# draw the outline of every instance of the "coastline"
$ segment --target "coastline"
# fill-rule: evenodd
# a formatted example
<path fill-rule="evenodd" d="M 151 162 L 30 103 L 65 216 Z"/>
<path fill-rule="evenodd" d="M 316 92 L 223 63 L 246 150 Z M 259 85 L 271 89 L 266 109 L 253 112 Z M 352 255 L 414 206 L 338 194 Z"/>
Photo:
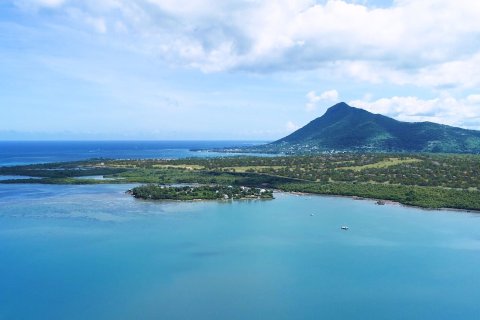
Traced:
<path fill-rule="evenodd" d="M 155 185 L 149 184 L 151 185 L 141 185 L 128 190 L 125 192 L 135 198 L 140 199 L 157 201 L 162 200 L 193 201 L 210 200 L 220 200 L 224 201 L 241 200 L 273 199 L 273 193 L 271 190 L 241 186 L 209 185 L 199 185 L 195 187 L 188 186 L 180 187 L 175 186 Z"/>
<path fill-rule="evenodd" d="M 140 184 L 140 198 L 158 200 L 221 200 L 216 194 L 219 190 L 204 190 L 197 194 L 192 190 L 185 190 L 178 194 L 174 191 L 153 190 L 156 185 L 183 186 L 217 186 L 225 189 L 224 195 L 227 200 L 233 196 L 228 188 L 236 188 L 275 189 L 282 192 L 289 192 L 295 195 L 316 195 L 349 197 L 356 200 L 369 199 L 384 204 L 392 204 L 429 210 L 455 210 L 469 212 L 480 212 L 480 177 L 474 174 L 477 167 L 480 163 L 480 157 L 461 157 L 442 155 L 431 156 L 422 154 L 400 155 L 370 154 L 366 155 L 348 154 L 335 154 L 322 156 L 306 157 L 257 158 L 253 157 L 225 158 L 200 158 L 169 160 L 144 160 L 92 159 L 84 161 L 64 162 L 0 168 L 0 177 L 5 176 L 7 180 L 0 181 L 1 184 L 55 184 L 62 185 L 105 184 Z M 239 198 L 246 195 L 243 191 L 236 192 Z M 253 194 L 248 194 L 247 198 L 254 199 Z M 13 176 L 19 178 L 15 180 L 9 179 Z M 33 177 L 30 179 L 20 179 L 24 177 Z M 435 169 L 436 174 L 430 174 Z"/>
<path fill-rule="evenodd" d="M 275 198 L 268 199 L 264 198 L 252 198 L 230 199 L 192 199 L 188 200 L 172 199 L 149 199 L 137 198 L 132 196 L 133 199 L 136 200 L 150 202 L 158 203 L 167 202 L 173 202 L 177 203 L 184 202 L 188 203 L 199 202 L 221 202 L 225 203 L 239 201 L 268 201 L 275 200 Z"/>
<path fill-rule="evenodd" d="M 365 200 L 374 202 L 383 201 L 385 205 L 396 205 L 408 208 L 413 208 L 428 211 L 451 211 L 469 213 L 480 214 L 480 210 L 448 207 L 442 207 L 438 208 L 418 206 L 407 204 L 392 200 L 379 198 L 371 198 L 363 196 L 315 193 L 295 191 L 289 191 L 273 188 L 274 193 L 282 193 L 300 196 L 311 196 L 336 197 L 347 198 L 358 201 Z M 189 200 L 167 199 L 147 199 L 137 198 L 132 196 L 134 199 L 148 201 L 162 201 L 185 202 L 217 201 L 224 202 L 231 202 L 234 200 L 273 200 L 276 198 L 270 199 L 253 198 L 231 199 L 193 199 Z M 136 184 L 140 185 L 143 183 L 139 183 L 124 181 L 100 180 L 95 180 L 91 182 L 71 184 L 72 183 L 62 184 L 52 183 L 55 185 L 107 185 Z M 28 184 L 43 185 L 41 184 L 49 185 L 53 185 L 48 183 L 40 183 L 32 179 L 32 180 L 26 183 L 21 180 L 13 181 L 9 183 L 3 183 L 6 181 L 0 181 L 0 184 L 7 185 L 17 185 Z"/>
<path fill-rule="evenodd" d="M 278 189 L 274 189 L 274 192 L 277 192 L 299 196 L 310 196 L 333 197 L 344 198 L 359 201 L 365 201 L 374 202 L 383 201 L 385 205 L 390 205 L 399 206 L 407 208 L 418 209 L 426 211 L 453 211 L 458 212 L 469 213 L 480 214 L 480 210 L 469 209 L 451 208 L 446 207 L 438 208 L 433 208 L 404 204 L 400 202 L 396 201 L 376 198 L 371 198 L 355 196 L 341 195 L 326 194 L 314 193 L 301 192 L 291 191 L 283 191 Z M 377 206 L 379 204 L 373 203 Z"/>
<path fill-rule="evenodd" d="M 293 191 L 286 191 L 279 189 L 271 189 L 275 193 L 279 193 L 288 194 L 296 196 L 315 196 L 326 197 L 343 198 L 358 201 L 365 201 L 372 202 L 376 205 L 391 206 L 400 206 L 406 208 L 419 209 L 425 211 L 452 211 L 462 213 L 467 213 L 480 214 L 480 210 L 466 209 L 442 207 L 443 208 L 431 208 L 412 205 L 404 204 L 398 201 L 377 198 L 373 198 L 354 196 L 313 193 Z M 189 200 L 173 199 L 150 199 L 138 198 L 130 194 L 135 200 L 138 200 L 152 202 L 213 202 L 222 202 L 224 203 L 238 201 L 253 201 L 264 200 L 266 201 L 275 200 L 275 197 L 270 199 L 266 198 L 252 198 L 230 199 L 193 199 Z M 384 204 L 377 204 L 381 201 Z"/>

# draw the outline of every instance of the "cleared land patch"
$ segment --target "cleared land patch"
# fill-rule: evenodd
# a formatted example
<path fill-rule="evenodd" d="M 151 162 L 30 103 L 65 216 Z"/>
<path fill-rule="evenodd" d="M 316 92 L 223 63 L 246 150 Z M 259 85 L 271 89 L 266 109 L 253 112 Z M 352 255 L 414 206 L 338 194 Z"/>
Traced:
<path fill-rule="evenodd" d="M 156 164 L 151 166 L 154 168 L 174 168 L 190 170 L 201 170 L 205 168 L 204 166 L 192 164 L 180 164 L 176 165 L 166 164 Z"/>
<path fill-rule="evenodd" d="M 286 168 L 286 166 L 235 166 L 233 167 L 223 167 L 222 169 L 230 171 L 233 171 L 241 173 L 250 172 L 258 172 L 262 170 L 269 169 L 277 170 Z"/>
<path fill-rule="evenodd" d="M 420 162 L 422 161 L 421 159 L 411 158 L 407 158 L 403 159 L 399 158 L 388 158 L 376 163 L 358 166 L 342 167 L 337 168 L 337 169 L 342 170 L 346 170 L 361 171 L 367 169 L 371 169 L 386 168 L 397 165 L 404 164 Z"/>

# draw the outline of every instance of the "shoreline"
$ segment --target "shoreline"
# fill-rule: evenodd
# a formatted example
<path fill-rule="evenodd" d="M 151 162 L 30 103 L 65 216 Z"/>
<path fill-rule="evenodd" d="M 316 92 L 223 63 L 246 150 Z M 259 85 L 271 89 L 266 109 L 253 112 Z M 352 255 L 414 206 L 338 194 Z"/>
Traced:
<path fill-rule="evenodd" d="M 292 192 L 274 189 L 274 193 L 280 193 L 293 195 L 298 196 L 315 196 L 326 197 L 341 198 L 359 201 L 366 201 L 371 202 L 376 205 L 384 206 L 388 205 L 399 206 L 406 208 L 417 209 L 425 211 L 452 211 L 462 213 L 467 213 L 480 214 L 480 210 L 467 209 L 451 208 L 429 208 L 411 205 L 403 204 L 397 201 L 374 198 L 370 198 L 354 196 L 321 194 L 301 192 Z M 257 200 L 266 201 L 275 200 L 275 197 L 271 199 L 253 198 L 229 199 L 194 199 L 190 200 L 168 199 L 147 199 L 132 197 L 136 200 L 155 202 L 222 202 L 224 203 L 238 201 L 259 201 Z M 378 201 L 382 201 L 385 203 L 383 205 L 377 204 Z"/>
<path fill-rule="evenodd" d="M 185 187 L 150 185 L 141 185 L 125 191 L 125 193 L 130 195 L 137 199 L 160 201 L 164 200 L 177 201 L 203 201 L 213 200 L 220 201 L 247 200 L 259 200 L 264 199 L 268 200 L 273 199 L 273 191 L 259 188 L 250 188 L 242 186 L 238 187 L 218 185 L 211 186 L 209 185 L 200 185 L 196 187 Z"/>
<path fill-rule="evenodd" d="M 311 196 L 336 197 L 347 198 L 358 201 L 362 200 L 366 200 L 374 202 L 383 201 L 385 205 L 397 205 L 409 208 L 413 208 L 428 211 L 450 211 L 480 214 L 480 210 L 472 209 L 467 209 L 447 207 L 434 208 L 432 207 L 426 207 L 404 204 L 398 201 L 378 198 L 372 198 L 348 195 L 314 193 L 295 191 L 286 191 L 279 189 L 271 189 L 275 192 L 289 194 L 299 196 Z M 24 185 L 28 184 L 39 185 L 65 185 L 70 186 L 77 185 L 125 185 L 129 184 L 140 185 L 143 183 L 137 182 L 131 182 L 123 181 L 115 182 L 111 180 L 100 180 L 101 184 L 96 180 L 97 183 L 68 184 L 46 183 L 39 183 L 36 181 L 29 181 L 29 183 L 18 182 L 4 183 L 4 181 L 0 180 L 0 185 Z M 273 200 L 276 198 L 270 199 L 253 198 L 231 199 L 193 199 L 189 200 L 167 199 L 148 199 L 136 198 L 132 196 L 135 199 L 147 201 L 167 201 L 186 202 L 213 201 L 230 202 L 234 200 Z M 128 190 L 124 192 L 127 193 Z"/>
<path fill-rule="evenodd" d="M 358 201 L 365 200 L 374 202 L 379 201 L 383 201 L 385 205 L 396 205 L 408 208 L 413 208 L 428 211 L 451 211 L 469 213 L 480 214 L 480 210 L 445 207 L 438 208 L 417 206 L 413 205 L 404 204 L 398 201 L 376 198 L 372 198 L 356 196 L 314 193 L 295 191 L 286 191 L 279 189 L 271 189 L 275 192 L 289 194 L 299 196 L 311 196 L 336 197 L 347 198 Z M 0 185 L 24 185 L 28 184 L 39 185 L 84 185 L 125 185 L 129 184 L 140 185 L 143 183 L 137 182 L 129 182 L 123 181 L 116 183 L 111 183 L 114 181 L 108 180 L 100 180 L 102 183 L 91 183 L 73 184 L 39 183 L 36 181 L 29 181 L 29 183 L 17 182 L 17 181 L 10 183 L 4 183 L 0 179 Z M 226 202 L 236 200 L 273 200 L 276 198 L 270 199 L 253 198 L 235 199 L 195 199 L 189 200 L 167 199 L 148 199 L 136 198 L 132 196 L 133 199 L 148 201 L 165 201 L 186 202 L 217 201 Z M 127 193 L 128 190 L 124 192 Z"/>
<path fill-rule="evenodd" d="M 341 198 L 359 201 L 366 201 L 373 202 L 373 204 L 381 206 L 391 205 L 396 206 L 400 206 L 406 208 L 419 209 L 425 211 L 453 211 L 457 212 L 466 213 L 480 214 L 480 210 L 469 209 L 451 208 L 431 208 L 412 205 L 408 205 L 397 201 L 384 199 L 355 196 L 339 195 L 327 194 L 313 193 L 293 191 L 285 191 L 278 189 L 271 189 L 275 193 L 279 193 L 288 194 L 296 196 L 315 196 L 328 197 Z M 193 199 L 189 200 L 169 199 L 151 199 L 137 198 L 130 194 L 134 199 L 143 201 L 164 202 L 210 202 L 215 201 L 224 203 L 229 202 L 251 200 L 263 200 L 267 201 L 271 200 L 275 200 L 275 197 L 270 199 L 266 198 L 252 198 L 230 199 Z M 383 202 L 383 204 L 378 204 L 379 200 Z"/>
<path fill-rule="evenodd" d="M 234 188 L 275 189 L 279 192 L 289 192 L 294 195 L 316 195 L 348 197 L 355 200 L 369 199 L 378 202 L 379 205 L 392 204 L 429 210 L 446 210 L 472 212 L 480 212 L 480 177 L 475 173 L 480 163 L 480 157 L 467 157 L 439 155 L 405 154 L 365 154 L 333 154 L 322 156 L 271 158 L 199 158 L 177 159 L 171 161 L 154 159 L 146 160 L 93 159 L 82 161 L 75 161 L 0 168 L 0 184 L 49 184 L 53 185 L 128 184 L 139 185 L 137 196 L 149 200 L 220 200 L 221 196 L 216 196 L 217 190 L 204 190 L 198 193 L 192 190 L 176 191 L 165 191 L 155 190 L 156 186 L 196 186 L 200 188 Z M 254 192 L 234 191 L 235 196 L 255 199 Z M 223 190 L 226 199 L 232 198 L 232 191 Z M 37 177 L 37 179 L 21 179 L 26 177 Z M 1 180 L 1 176 L 5 176 L 7 180 Z M 13 176 L 18 179 L 7 179 Z"/>
<path fill-rule="evenodd" d="M 138 198 L 133 196 L 131 197 L 135 200 L 153 202 L 184 202 L 188 203 L 197 202 L 225 202 L 223 203 L 238 201 L 268 201 L 275 200 L 275 198 L 267 199 L 269 198 L 251 198 L 229 199 L 191 199 L 187 200 L 175 199 L 152 199 Z"/>
<path fill-rule="evenodd" d="M 392 205 L 399 206 L 407 208 L 418 209 L 426 211 L 451 211 L 469 213 L 480 214 L 480 210 L 469 209 L 453 208 L 444 207 L 440 208 L 431 208 L 404 204 L 400 202 L 392 200 L 381 199 L 377 198 L 371 198 L 355 196 L 339 195 L 327 194 L 313 193 L 290 191 L 285 191 L 274 189 L 274 192 L 278 192 L 288 194 L 299 196 L 310 196 L 333 197 L 344 198 L 359 201 L 364 201 L 375 202 L 382 201 L 385 203 L 382 205 Z M 376 205 L 380 205 L 375 203 L 374 203 Z"/>

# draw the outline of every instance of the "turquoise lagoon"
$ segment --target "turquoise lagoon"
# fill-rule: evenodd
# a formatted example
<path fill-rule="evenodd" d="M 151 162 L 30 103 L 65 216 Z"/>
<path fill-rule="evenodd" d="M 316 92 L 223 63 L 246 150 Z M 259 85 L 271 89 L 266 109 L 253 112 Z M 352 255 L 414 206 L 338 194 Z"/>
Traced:
<path fill-rule="evenodd" d="M 203 202 L 151 202 L 136 200 L 125 194 L 128 185 L 55 186 L 41 185 L 0 185 L 0 319 L 393 319 L 478 319 L 480 312 L 480 215 L 466 212 L 428 211 L 394 205 L 376 206 L 374 202 L 335 197 L 301 196 L 280 193 L 271 201 Z M 341 225 L 349 225 L 350 231 L 339 230 Z"/>

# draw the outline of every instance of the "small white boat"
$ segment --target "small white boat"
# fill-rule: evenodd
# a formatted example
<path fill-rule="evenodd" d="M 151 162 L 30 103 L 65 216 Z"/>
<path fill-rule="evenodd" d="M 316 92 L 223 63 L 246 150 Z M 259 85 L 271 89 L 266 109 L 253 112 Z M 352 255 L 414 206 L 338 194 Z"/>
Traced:
<path fill-rule="evenodd" d="M 343 230 L 347 230 L 350 228 L 347 226 L 341 226 L 341 229 Z"/>
<path fill-rule="evenodd" d="M 311 212 L 310 216 L 314 216 L 313 212 L 312 214 Z"/>

